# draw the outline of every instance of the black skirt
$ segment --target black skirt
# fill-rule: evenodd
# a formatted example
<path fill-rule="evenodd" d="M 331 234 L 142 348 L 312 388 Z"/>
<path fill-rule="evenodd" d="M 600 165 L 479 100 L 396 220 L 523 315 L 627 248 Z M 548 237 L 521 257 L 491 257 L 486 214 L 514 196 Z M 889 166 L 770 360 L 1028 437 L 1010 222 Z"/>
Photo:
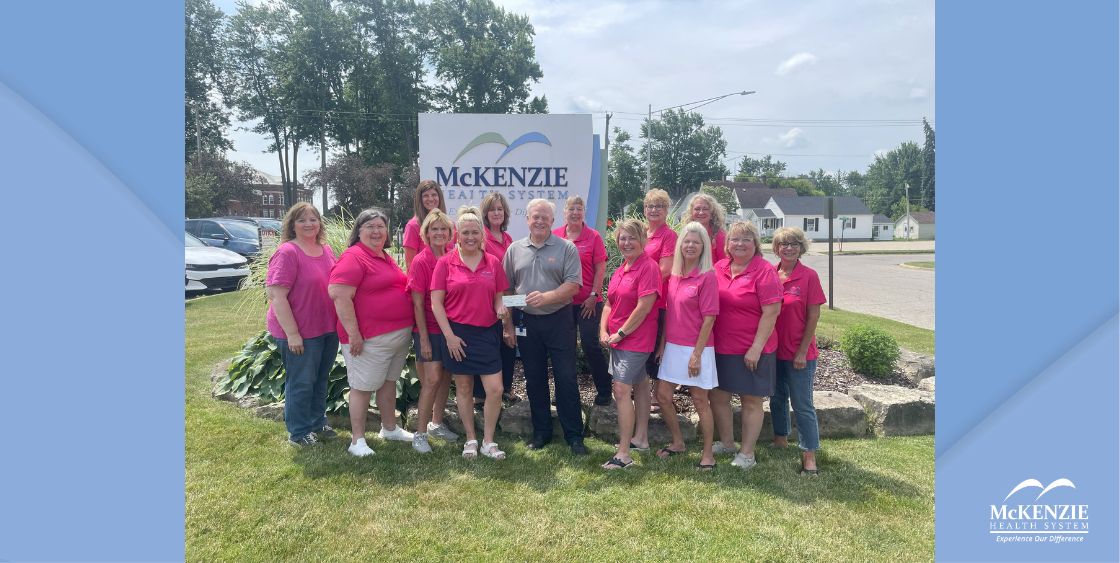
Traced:
<path fill-rule="evenodd" d="M 494 326 L 482 327 L 457 323 L 449 322 L 453 333 L 464 341 L 465 345 L 464 350 L 465 356 L 462 361 L 456 361 L 452 356 L 446 342 L 443 342 L 442 358 L 446 369 L 455 375 L 488 375 L 502 372 L 502 365 L 500 349 L 501 344 L 500 333 Z M 500 325 L 500 321 L 494 324 Z"/>
<path fill-rule="evenodd" d="M 719 389 L 729 393 L 765 397 L 769 397 L 774 394 L 776 383 L 776 353 L 764 353 L 760 357 L 755 370 L 751 370 L 747 367 L 743 354 L 716 354 L 716 366 Z"/>

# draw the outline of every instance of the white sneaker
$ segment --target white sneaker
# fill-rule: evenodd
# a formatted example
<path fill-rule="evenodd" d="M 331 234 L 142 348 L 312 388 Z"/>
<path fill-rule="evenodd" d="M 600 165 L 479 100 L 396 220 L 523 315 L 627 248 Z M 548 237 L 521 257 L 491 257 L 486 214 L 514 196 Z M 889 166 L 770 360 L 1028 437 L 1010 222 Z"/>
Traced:
<path fill-rule="evenodd" d="M 433 451 L 428 442 L 428 433 L 413 433 L 412 443 L 413 449 L 420 453 L 429 453 Z"/>
<path fill-rule="evenodd" d="M 456 441 L 459 437 L 459 435 L 453 432 L 445 425 L 438 425 L 432 422 L 429 422 L 426 429 L 428 433 L 437 438 L 447 441 Z"/>
<path fill-rule="evenodd" d="M 736 454 L 731 464 L 733 466 L 739 467 L 745 470 L 749 469 L 758 464 L 754 457 L 749 458 L 740 452 Z"/>
<path fill-rule="evenodd" d="M 352 455 L 358 457 L 363 457 L 373 455 L 375 454 L 374 450 L 368 447 L 364 438 L 359 438 L 356 442 L 351 444 L 348 448 L 348 452 Z"/>
<path fill-rule="evenodd" d="M 725 446 L 721 441 L 715 441 L 712 447 L 713 454 L 727 454 L 734 453 L 739 450 L 733 446 L 729 447 Z"/>
<path fill-rule="evenodd" d="M 413 433 L 406 431 L 398 425 L 391 431 L 386 431 L 383 426 L 379 432 L 379 437 L 384 440 L 405 441 L 410 443 L 413 439 Z"/>

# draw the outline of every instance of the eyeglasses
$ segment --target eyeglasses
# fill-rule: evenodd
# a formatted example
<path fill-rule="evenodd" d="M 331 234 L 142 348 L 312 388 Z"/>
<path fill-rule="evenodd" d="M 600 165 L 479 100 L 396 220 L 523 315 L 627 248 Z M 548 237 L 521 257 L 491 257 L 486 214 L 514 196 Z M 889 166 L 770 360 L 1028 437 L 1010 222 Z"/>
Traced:
<path fill-rule="evenodd" d="M 777 245 L 781 248 L 800 248 L 800 243 L 796 242 L 782 242 Z"/>
<path fill-rule="evenodd" d="M 737 238 L 731 238 L 727 241 L 734 244 L 739 244 L 750 243 L 754 244 L 755 240 L 752 238 L 741 238 L 735 237 Z"/>
<path fill-rule="evenodd" d="M 645 209 L 654 210 L 661 210 L 666 209 L 667 206 L 662 204 L 647 204 L 646 206 L 645 204 Z"/>
<path fill-rule="evenodd" d="M 372 220 L 361 225 L 360 230 L 385 230 L 388 228 L 383 224 L 372 223 Z"/>

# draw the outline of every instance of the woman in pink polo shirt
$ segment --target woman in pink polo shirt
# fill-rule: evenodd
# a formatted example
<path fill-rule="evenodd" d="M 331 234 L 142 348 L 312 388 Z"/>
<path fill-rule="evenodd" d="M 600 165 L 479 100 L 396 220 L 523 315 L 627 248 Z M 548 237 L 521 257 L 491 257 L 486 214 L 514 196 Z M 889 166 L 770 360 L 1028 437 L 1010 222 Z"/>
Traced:
<path fill-rule="evenodd" d="M 644 245 L 644 252 L 659 268 L 661 283 L 658 297 L 654 305 L 654 309 L 657 320 L 657 337 L 659 340 L 664 331 L 665 315 L 665 300 L 668 278 L 671 270 L 677 237 L 676 232 L 666 223 L 670 206 L 672 202 L 667 192 L 659 188 L 653 188 L 644 197 L 644 213 L 647 220 L 646 241 Z M 637 398 L 636 407 L 637 411 L 633 446 L 640 451 L 648 449 L 648 425 L 652 398 L 645 394 Z M 654 354 L 650 354 L 646 364 L 646 372 L 653 380 L 658 377 L 659 362 Z"/>
<path fill-rule="evenodd" d="M 330 271 L 335 262 L 333 250 L 325 242 L 326 236 L 318 210 L 305 201 L 292 205 L 282 221 L 281 243 L 269 260 L 266 283 L 268 297 L 267 328 L 279 345 L 286 374 L 284 415 L 290 444 L 301 446 L 315 444 L 319 438 L 333 438 L 337 433 L 327 424 L 325 416 L 329 371 L 333 365 L 338 348 L 335 310 L 327 294 L 327 287 Z"/>
<path fill-rule="evenodd" d="M 510 208 L 507 200 L 500 192 L 494 191 L 484 196 L 480 205 L 481 217 L 486 224 L 484 229 L 485 241 L 485 251 L 502 261 L 509 246 L 512 242 L 512 238 L 507 231 L 510 219 Z M 503 341 L 500 349 L 502 362 L 503 401 L 510 402 L 513 398 L 510 392 L 513 385 L 514 366 L 516 358 L 516 347 L 507 346 Z M 477 407 L 479 402 L 483 402 L 485 397 L 484 388 L 480 379 L 476 378 L 474 395 Z M 519 313 L 515 309 L 510 315 L 515 315 Z M 502 330 L 499 325 L 498 332 Z"/>
<path fill-rule="evenodd" d="M 599 338 L 602 344 L 611 347 L 610 372 L 613 378 L 613 391 L 617 407 L 620 439 L 615 456 L 601 466 L 610 470 L 630 467 L 634 462 L 630 453 L 635 425 L 635 410 L 640 414 L 644 410 L 648 421 L 650 393 L 649 382 L 645 369 L 646 362 L 656 346 L 657 336 L 657 317 L 651 313 L 661 287 L 660 273 L 656 264 L 644 253 L 646 226 L 635 218 L 620 222 L 615 231 L 615 241 L 623 258 L 622 264 L 613 273 L 608 286 L 608 299 L 603 311 Z M 635 400 L 630 399 L 633 390 Z"/>
<path fill-rule="evenodd" d="M 700 422 L 702 441 L 702 453 L 698 468 L 702 470 L 711 470 L 716 466 L 712 450 L 713 424 L 709 403 L 709 392 L 716 384 L 715 357 L 712 329 L 719 310 L 719 287 L 712 265 L 710 242 L 706 228 L 699 222 L 691 221 L 682 228 L 676 245 L 673 268 L 668 283 L 666 326 L 658 351 L 661 361 L 656 393 L 662 412 L 662 417 L 671 434 L 671 443 L 657 452 L 658 457 L 666 458 L 684 452 L 686 448 L 673 401 L 673 394 L 678 385 L 688 386 Z"/>
<path fill-rule="evenodd" d="M 415 258 L 408 272 L 408 286 L 411 295 L 415 320 L 413 331 L 413 347 L 421 380 L 421 391 L 418 403 L 418 419 L 412 447 L 421 453 L 430 453 L 431 449 L 428 439 L 429 434 L 447 441 L 458 440 L 458 435 L 448 429 L 443 423 L 446 400 L 450 388 L 451 376 L 444 366 L 442 351 L 444 347 L 443 335 L 434 316 L 431 301 L 431 286 L 432 276 L 438 259 L 444 255 L 452 237 L 454 227 L 450 218 L 442 211 L 435 209 L 428 213 L 421 226 L 419 235 L 426 246 Z"/>
<path fill-rule="evenodd" d="M 780 258 L 776 268 L 783 287 L 783 304 L 775 326 L 778 337 L 776 387 L 770 402 L 775 436 L 773 444 L 777 447 L 786 447 L 790 430 L 789 408 L 791 404 L 797 420 L 802 461 L 801 472 L 804 476 L 818 474 L 815 452 L 819 447 L 819 428 L 813 400 L 813 386 L 818 353 L 815 338 L 815 331 L 820 315 L 820 306 L 827 301 L 817 273 L 798 260 L 807 251 L 809 242 L 802 230 L 795 227 L 782 227 L 773 234 L 773 251 Z"/>
<path fill-rule="evenodd" d="M 464 458 L 474 459 L 480 451 L 475 429 L 472 399 L 474 376 L 479 375 L 486 390 L 482 454 L 493 459 L 505 459 L 505 454 L 494 441 L 494 434 L 502 406 L 501 399 L 502 390 L 500 344 L 497 327 L 500 322 L 505 326 L 502 336 L 507 344 L 512 344 L 515 338 L 508 312 L 502 302 L 502 294 L 508 287 L 508 281 L 500 261 L 484 251 L 483 224 L 478 208 L 466 207 L 459 210 L 457 248 L 439 260 L 433 273 L 431 286 L 433 312 L 445 338 L 444 363 L 455 377 L 457 406 L 468 438 L 462 453 Z"/>
<path fill-rule="evenodd" d="M 382 425 L 378 435 L 385 440 L 412 441 L 413 435 L 396 424 L 395 409 L 396 381 L 403 369 L 411 340 L 411 330 L 415 320 L 411 301 L 407 292 L 407 278 L 387 250 L 391 243 L 388 217 L 381 209 L 367 209 L 358 214 L 349 238 L 349 246 L 332 269 L 328 290 L 338 315 L 338 331 L 350 386 L 349 403 L 352 438 L 348 452 L 361 458 L 375 453 L 367 445 L 364 435 L 367 412 L 371 397 L 375 392 Z"/>
<path fill-rule="evenodd" d="M 414 215 L 406 224 L 403 235 L 402 245 L 404 249 L 405 267 L 410 269 L 413 259 L 423 250 L 424 244 L 420 237 L 420 227 L 427 214 L 435 208 L 447 213 L 445 198 L 441 187 L 433 180 L 422 180 L 418 185 L 414 193 Z"/>
<path fill-rule="evenodd" d="M 721 442 L 712 446 L 715 454 L 735 452 L 730 396 L 737 393 L 742 404 L 741 429 L 742 445 L 731 464 L 747 470 L 756 464 L 754 450 L 763 420 L 763 399 L 774 393 L 777 340 L 774 327 L 782 302 L 781 286 L 774 269 L 762 256 L 758 231 L 751 221 L 734 222 L 729 229 L 726 249 L 728 257 L 714 265 L 720 294 L 720 312 L 714 327 L 718 387 L 711 392 L 711 405 Z"/>
<path fill-rule="evenodd" d="M 603 306 L 600 294 L 605 276 L 607 256 L 605 245 L 599 233 L 584 223 L 585 212 L 583 199 L 579 196 L 572 196 L 566 201 L 565 214 L 566 224 L 554 230 L 555 235 L 573 242 L 579 253 L 582 272 L 582 286 L 574 297 L 572 310 L 578 330 L 582 349 L 589 365 L 597 394 L 593 402 L 597 405 L 609 405 L 611 397 L 611 380 L 598 336 Z"/>
<path fill-rule="evenodd" d="M 682 223 L 687 223 L 693 221 L 700 223 L 706 230 L 711 242 L 713 264 L 725 258 L 726 232 L 724 228 L 726 218 L 724 208 L 712 195 L 705 193 L 697 193 L 689 202 L 685 210 L 682 214 Z"/>

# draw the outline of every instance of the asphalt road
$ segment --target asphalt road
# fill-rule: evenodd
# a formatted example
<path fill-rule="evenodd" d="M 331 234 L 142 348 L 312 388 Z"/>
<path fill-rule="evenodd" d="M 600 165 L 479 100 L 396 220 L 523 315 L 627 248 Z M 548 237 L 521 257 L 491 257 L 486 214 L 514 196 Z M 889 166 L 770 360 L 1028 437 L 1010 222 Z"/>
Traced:
<path fill-rule="evenodd" d="M 935 270 L 906 268 L 899 265 L 905 262 L 926 261 L 935 261 L 934 254 L 913 254 L 909 255 L 840 255 L 834 257 L 835 277 L 832 297 L 834 306 L 840 309 L 883 317 L 931 330 L 935 328 Z M 802 262 L 817 271 L 827 296 L 829 290 L 828 283 L 828 256 L 814 253 L 802 257 Z"/>

